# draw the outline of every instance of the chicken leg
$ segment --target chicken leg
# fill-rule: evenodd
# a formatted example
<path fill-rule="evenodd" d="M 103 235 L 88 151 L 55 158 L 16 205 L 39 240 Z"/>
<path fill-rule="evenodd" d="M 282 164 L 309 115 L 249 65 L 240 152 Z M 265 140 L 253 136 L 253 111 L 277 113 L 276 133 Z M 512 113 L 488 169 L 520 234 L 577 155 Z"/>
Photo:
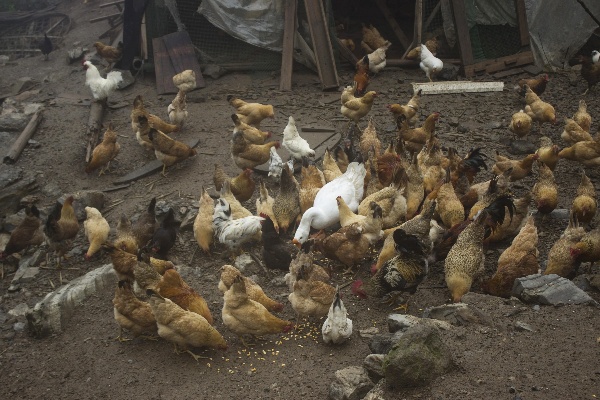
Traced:
<path fill-rule="evenodd" d="M 129 341 L 133 340 L 132 339 L 124 338 L 123 335 L 123 329 L 121 326 L 119 335 L 114 339 L 117 340 L 122 343 Z"/>

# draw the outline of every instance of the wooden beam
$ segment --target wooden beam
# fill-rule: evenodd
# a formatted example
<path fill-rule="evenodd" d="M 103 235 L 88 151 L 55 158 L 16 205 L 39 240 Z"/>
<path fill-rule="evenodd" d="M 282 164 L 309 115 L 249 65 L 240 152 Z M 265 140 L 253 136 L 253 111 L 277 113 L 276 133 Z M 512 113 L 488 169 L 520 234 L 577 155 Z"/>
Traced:
<path fill-rule="evenodd" d="M 335 38 L 337 45 L 337 47 L 341 56 L 347 61 L 351 64 L 352 67 L 354 68 L 358 60 L 358 59 L 354 54 L 353 52 L 349 50 L 346 46 L 343 45 L 339 38 Z"/>
<path fill-rule="evenodd" d="M 375 0 L 376 5 L 378 6 L 386 20 L 394 32 L 399 41 L 403 48 L 407 49 L 410 45 L 410 41 L 404 33 L 394 17 L 393 16 L 385 1 L 386 0 Z"/>
<path fill-rule="evenodd" d="M 28 123 L 22 132 L 17 138 L 2 161 L 6 164 L 13 164 L 15 163 L 30 139 L 33 135 L 42 119 L 42 108 L 33 115 Z"/>
<path fill-rule="evenodd" d="M 280 90 L 287 91 L 292 90 L 293 57 L 294 47 L 294 41 L 296 26 L 297 0 L 285 0 L 285 15 L 283 40 L 282 59 L 280 83 Z"/>
<path fill-rule="evenodd" d="M 85 159 L 86 165 L 90 161 L 93 150 L 99 141 L 100 139 L 100 134 L 104 113 L 107 107 L 106 100 L 102 101 L 92 101 L 90 109 L 90 115 L 88 121 L 88 143 L 86 149 L 86 155 Z"/>
<path fill-rule="evenodd" d="M 422 0 L 416 0 L 415 5 L 415 15 L 413 36 L 413 40 L 406 49 L 401 59 L 405 59 L 408 53 L 415 47 L 420 46 L 421 42 L 422 16 Z"/>
<path fill-rule="evenodd" d="M 93 23 L 109 19 L 111 19 L 119 17 L 122 15 L 122 12 L 95 18 L 89 20 L 89 23 Z"/>
<path fill-rule="evenodd" d="M 529 41 L 529 35 L 525 4 L 523 0 L 515 0 L 515 5 L 517 18 L 517 22 L 520 34 L 521 46 L 528 46 L 530 42 Z"/>
<path fill-rule="evenodd" d="M 441 7 L 441 0 L 440 0 L 434 8 L 429 16 L 423 25 L 422 31 L 426 31 L 438 12 L 440 11 Z"/>
<path fill-rule="evenodd" d="M 441 81 L 439 82 L 415 83 L 412 84 L 414 93 L 421 89 L 423 94 L 443 94 L 456 93 L 479 92 L 502 91 L 504 87 L 504 82 L 482 82 L 460 81 Z"/>
<path fill-rule="evenodd" d="M 472 50 L 472 46 L 470 38 L 468 25 L 466 15 L 466 9 L 464 0 L 451 0 L 453 12 L 461 59 L 466 77 L 472 76 L 472 70 L 468 66 L 472 65 L 474 61 Z"/>
<path fill-rule="evenodd" d="M 339 79 L 337 72 L 331 44 L 327 20 L 323 7 L 323 2 L 320 0 L 306 0 L 304 1 L 314 51 L 319 75 L 324 90 L 338 88 L 339 86 Z"/>
<path fill-rule="evenodd" d="M 486 60 L 472 65 L 464 66 L 466 77 L 471 76 L 477 73 L 485 72 L 490 74 L 511 67 L 516 67 L 533 63 L 534 60 L 532 51 L 527 51 L 512 55 L 491 60 Z"/>
<path fill-rule="evenodd" d="M 119 6 L 123 4 L 124 2 L 124 0 L 119 0 L 117 1 L 110 2 L 108 3 L 100 4 L 99 7 L 102 8 L 103 8 L 115 5 L 115 6 Z"/>

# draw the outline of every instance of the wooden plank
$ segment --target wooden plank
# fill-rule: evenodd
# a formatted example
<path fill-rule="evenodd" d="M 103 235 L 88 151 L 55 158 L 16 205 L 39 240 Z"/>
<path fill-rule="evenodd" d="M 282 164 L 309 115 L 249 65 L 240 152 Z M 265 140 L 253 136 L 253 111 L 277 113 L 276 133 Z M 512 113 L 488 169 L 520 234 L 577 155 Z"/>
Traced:
<path fill-rule="evenodd" d="M 167 50 L 176 74 L 184 71 L 185 70 L 192 70 L 195 72 L 196 80 L 196 88 L 204 88 L 206 84 L 203 78 L 196 54 L 189 34 L 185 31 L 180 31 L 163 36 L 162 38 Z M 177 93 L 179 91 L 175 88 L 173 93 Z"/>
<path fill-rule="evenodd" d="M 385 1 L 386 0 L 375 0 L 376 4 L 381 11 L 386 20 L 394 32 L 399 41 L 403 48 L 407 49 L 411 44 L 409 40 L 402 30 L 401 28 L 393 16 Z"/>
<path fill-rule="evenodd" d="M 2 161 L 6 164 L 14 164 L 17 160 L 30 139 L 36 131 L 38 126 L 42 120 L 42 114 L 43 108 L 34 113 L 30 120 L 24 129 L 12 145 L 7 154 Z"/>
<path fill-rule="evenodd" d="M 423 94 L 444 94 L 455 93 L 478 92 L 503 91 L 504 86 L 504 82 L 482 82 L 460 81 L 448 81 L 444 82 L 412 83 L 414 93 L 421 89 Z"/>
<path fill-rule="evenodd" d="M 518 25 L 519 29 L 521 44 L 523 46 L 529 46 L 529 35 L 527 19 L 526 12 L 525 4 L 524 0 L 515 0 L 515 5 Z"/>
<path fill-rule="evenodd" d="M 115 6 L 119 6 L 123 4 L 124 2 L 124 0 L 119 0 L 117 1 L 110 2 L 108 3 L 100 4 L 99 7 L 102 8 L 103 8 L 115 5 Z"/>
<path fill-rule="evenodd" d="M 466 76 L 472 76 L 477 73 L 481 72 L 492 73 L 505 69 L 508 67 L 516 67 L 533 63 L 534 62 L 533 53 L 529 51 L 524 52 L 513 55 L 491 60 L 486 60 L 472 65 L 464 66 Z"/>
<path fill-rule="evenodd" d="M 494 74 L 493 77 L 497 79 L 501 79 L 510 76 L 522 73 L 525 71 L 521 68 L 515 68 L 513 69 L 505 70 Z"/>
<path fill-rule="evenodd" d="M 122 15 L 122 12 L 95 18 L 89 20 L 89 23 L 93 23 L 109 19 L 111 19 L 119 17 Z"/>
<path fill-rule="evenodd" d="M 422 0 L 416 0 L 415 7 L 415 17 L 414 24 L 413 39 L 409 46 L 406 49 L 401 59 L 405 59 L 408 53 L 415 47 L 420 46 L 421 42 L 422 20 Z"/>
<path fill-rule="evenodd" d="M 286 0 L 285 5 L 285 15 L 284 28 L 281 71 L 280 84 L 280 90 L 288 91 L 292 89 L 293 55 L 294 49 L 294 40 L 296 29 L 297 0 Z"/>
<path fill-rule="evenodd" d="M 467 70 L 472 70 L 466 66 L 472 65 L 474 61 L 472 50 L 472 46 L 466 17 L 466 10 L 464 0 L 451 0 L 456 30 L 461 58 L 466 77 L 472 76 L 468 74 Z"/>
<path fill-rule="evenodd" d="M 153 57 L 154 61 L 157 90 L 157 94 L 173 93 L 177 91 L 177 89 L 173 83 L 172 78 L 176 73 L 163 39 L 160 37 L 152 39 L 153 47 Z"/>
<path fill-rule="evenodd" d="M 337 44 L 337 47 L 342 57 L 351 64 L 352 67 L 355 67 L 356 63 L 357 63 L 358 59 L 350 49 L 349 49 L 341 43 L 340 39 L 336 37 L 335 39 Z"/>
<path fill-rule="evenodd" d="M 330 39 L 326 16 L 323 8 L 323 4 L 321 0 L 304 0 L 307 17 L 309 24 L 310 32 L 313 45 L 313 50 L 315 54 L 319 76 L 324 90 L 338 88 L 339 86 L 339 80 L 337 72 Z"/>

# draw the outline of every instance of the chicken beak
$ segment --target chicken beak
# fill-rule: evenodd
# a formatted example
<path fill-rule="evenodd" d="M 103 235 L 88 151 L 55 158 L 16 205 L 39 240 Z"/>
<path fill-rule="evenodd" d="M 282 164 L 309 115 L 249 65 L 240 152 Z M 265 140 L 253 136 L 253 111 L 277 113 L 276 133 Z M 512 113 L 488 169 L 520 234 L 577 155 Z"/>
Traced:
<path fill-rule="evenodd" d="M 292 242 L 295 246 L 299 248 L 301 247 L 301 244 L 295 237 L 292 241 Z"/>

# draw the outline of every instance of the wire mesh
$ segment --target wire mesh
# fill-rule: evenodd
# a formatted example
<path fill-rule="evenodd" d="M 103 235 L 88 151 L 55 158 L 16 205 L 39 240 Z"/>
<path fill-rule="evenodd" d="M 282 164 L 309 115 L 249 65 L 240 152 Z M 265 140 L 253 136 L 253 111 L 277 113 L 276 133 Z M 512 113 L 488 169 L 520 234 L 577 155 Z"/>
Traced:
<path fill-rule="evenodd" d="M 44 33 L 47 33 L 49 38 L 53 44 L 55 49 L 63 42 L 65 34 L 69 31 L 71 24 L 70 18 L 64 14 L 56 13 L 49 13 L 38 17 L 30 18 L 12 23 L 7 23 L 0 31 L 0 54 L 7 55 L 12 59 L 35 56 L 41 54 L 39 48 L 44 39 Z"/>
<path fill-rule="evenodd" d="M 422 5 L 422 41 L 423 43 L 435 37 L 438 41 L 438 47 L 436 55 L 439 58 L 458 58 L 459 54 L 458 47 L 455 39 L 446 35 L 447 32 L 453 34 L 452 26 L 453 24 L 451 13 L 444 15 L 442 11 L 442 0 L 423 0 Z"/>

